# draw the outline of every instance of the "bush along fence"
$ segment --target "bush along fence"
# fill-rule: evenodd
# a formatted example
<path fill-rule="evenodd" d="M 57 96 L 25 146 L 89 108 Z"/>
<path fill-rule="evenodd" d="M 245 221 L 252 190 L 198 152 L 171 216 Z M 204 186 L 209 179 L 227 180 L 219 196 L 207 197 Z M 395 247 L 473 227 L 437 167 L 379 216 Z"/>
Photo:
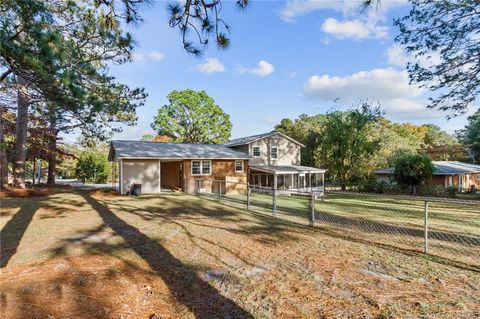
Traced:
<path fill-rule="evenodd" d="M 196 192 L 198 196 L 218 200 L 226 204 L 270 215 L 276 218 L 314 227 L 325 232 L 360 241 L 382 244 L 433 255 L 470 265 L 480 269 L 480 201 L 445 198 L 382 194 L 348 191 L 286 191 L 234 182 L 196 180 Z"/>

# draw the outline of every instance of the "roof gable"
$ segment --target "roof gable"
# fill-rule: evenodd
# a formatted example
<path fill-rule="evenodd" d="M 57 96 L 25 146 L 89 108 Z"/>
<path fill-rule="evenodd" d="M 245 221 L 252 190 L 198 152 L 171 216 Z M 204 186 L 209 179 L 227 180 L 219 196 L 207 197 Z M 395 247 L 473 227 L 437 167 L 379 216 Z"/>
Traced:
<path fill-rule="evenodd" d="M 255 135 L 248 136 L 240 138 L 234 139 L 224 144 L 226 146 L 230 147 L 250 144 L 261 139 L 269 137 L 276 135 L 279 135 L 284 138 L 302 147 L 306 147 L 303 144 L 284 134 L 280 132 L 276 131 L 271 131 L 271 132 Z"/>

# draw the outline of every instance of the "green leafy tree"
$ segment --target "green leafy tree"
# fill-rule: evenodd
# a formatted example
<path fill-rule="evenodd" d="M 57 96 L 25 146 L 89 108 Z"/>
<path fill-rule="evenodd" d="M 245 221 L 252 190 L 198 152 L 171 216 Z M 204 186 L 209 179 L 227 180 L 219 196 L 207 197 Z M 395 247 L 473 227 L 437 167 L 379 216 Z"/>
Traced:
<path fill-rule="evenodd" d="M 365 166 L 374 155 L 380 146 L 380 140 L 376 139 L 372 139 L 372 131 L 375 124 L 381 116 L 381 110 L 377 107 L 373 107 L 367 102 L 361 102 L 357 108 L 344 112 L 338 111 L 327 113 L 323 122 L 323 133 L 317 138 L 318 146 L 316 152 L 316 156 L 322 165 L 328 169 L 329 178 L 340 182 L 343 190 L 346 186 L 346 183 L 354 177 L 364 174 Z"/>
<path fill-rule="evenodd" d="M 418 186 L 424 183 L 433 176 L 434 171 L 434 167 L 432 161 L 428 156 L 419 154 L 406 154 L 408 155 L 399 156 L 396 160 L 394 166 L 394 178 L 397 183 L 402 186 Z"/>
<path fill-rule="evenodd" d="M 472 115 L 468 117 L 468 123 L 464 129 L 458 132 L 458 134 L 463 143 L 469 145 L 470 151 L 470 155 L 476 163 L 480 163 L 480 110 L 476 110 L 478 111 Z"/>
<path fill-rule="evenodd" d="M 81 153 L 77 161 L 75 171 L 75 176 L 79 179 L 85 183 L 106 183 L 110 176 L 110 170 L 108 161 L 106 156 L 103 152 L 88 150 Z"/>
<path fill-rule="evenodd" d="M 425 124 L 421 125 L 427 129 L 423 143 L 425 147 L 435 147 L 450 146 L 458 144 L 458 139 L 453 136 L 442 130 L 437 125 L 431 124 Z"/>
<path fill-rule="evenodd" d="M 158 110 L 158 114 L 155 118 L 151 126 L 160 135 L 164 135 L 171 136 L 175 142 L 203 144 L 217 144 L 226 142 L 230 138 L 232 125 L 230 120 L 230 116 L 223 111 L 221 107 L 216 104 L 214 100 L 203 91 L 195 91 L 189 89 L 180 91 L 172 91 L 167 97 L 170 103 L 163 106 Z"/>

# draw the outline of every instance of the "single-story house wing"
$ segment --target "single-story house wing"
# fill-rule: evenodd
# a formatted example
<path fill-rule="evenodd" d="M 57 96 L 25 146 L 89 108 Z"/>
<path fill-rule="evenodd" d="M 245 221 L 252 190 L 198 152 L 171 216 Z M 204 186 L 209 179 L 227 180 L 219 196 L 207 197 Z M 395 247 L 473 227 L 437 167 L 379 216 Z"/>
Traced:
<path fill-rule="evenodd" d="M 191 193 L 195 192 L 195 179 L 208 180 L 204 185 L 213 185 L 212 180 L 224 180 L 230 182 L 238 182 L 246 187 L 249 155 L 223 145 L 205 144 L 191 144 L 152 142 L 141 141 L 113 140 L 110 145 L 108 160 L 118 163 L 118 169 L 119 193 L 126 194 L 133 184 L 142 184 L 142 193 L 159 193 L 167 190 L 176 189 Z"/>
<path fill-rule="evenodd" d="M 480 189 L 480 165 L 455 161 L 432 161 L 433 165 L 435 169 L 431 183 L 434 185 L 441 185 L 447 187 L 453 186 L 457 187 L 460 192 L 470 189 L 473 186 Z M 377 181 L 390 183 L 393 179 L 394 168 L 384 168 L 382 169 L 378 169 L 374 171 Z"/>

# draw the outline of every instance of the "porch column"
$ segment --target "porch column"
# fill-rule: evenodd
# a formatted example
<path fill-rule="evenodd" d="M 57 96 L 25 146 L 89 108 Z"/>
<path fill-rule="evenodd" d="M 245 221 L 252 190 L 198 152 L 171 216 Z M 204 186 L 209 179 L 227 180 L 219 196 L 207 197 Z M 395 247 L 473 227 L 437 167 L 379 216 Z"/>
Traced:
<path fill-rule="evenodd" d="M 274 173 L 273 178 L 273 184 L 274 190 L 277 190 L 277 175 L 278 174 Z"/>
<path fill-rule="evenodd" d="M 120 172 L 119 181 L 119 186 L 120 194 L 123 194 L 123 161 L 124 160 L 120 159 L 119 168 Z"/>
<path fill-rule="evenodd" d="M 159 193 L 161 193 L 161 162 L 159 158 L 158 163 L 158 172 L 159 176 L 158 180 L 159 186 Z"/>
<path fill-rule="evenodd" d="M 294 174 L 291 174 L 291 188 L 289 189 L 293 189 L 293 182 L 294 176 L 293 178 Z"/>

